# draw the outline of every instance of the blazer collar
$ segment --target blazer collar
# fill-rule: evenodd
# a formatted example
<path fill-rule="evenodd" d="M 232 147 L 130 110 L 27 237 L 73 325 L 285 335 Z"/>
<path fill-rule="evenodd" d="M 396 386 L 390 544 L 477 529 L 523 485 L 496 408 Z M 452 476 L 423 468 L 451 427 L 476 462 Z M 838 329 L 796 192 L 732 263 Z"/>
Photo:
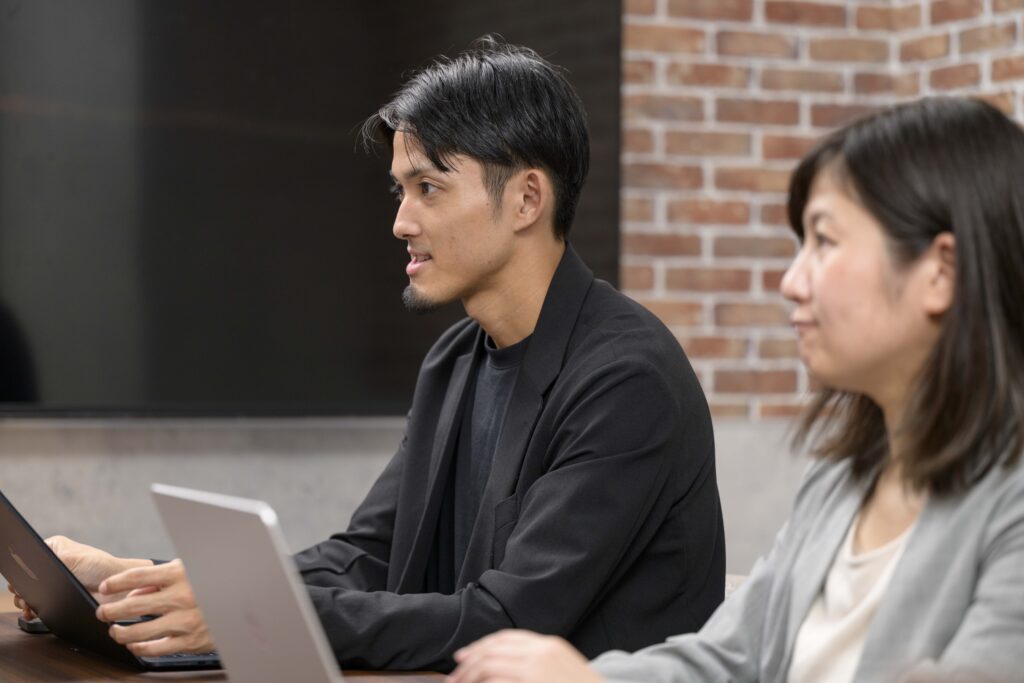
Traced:
<path fill-rule="evenodd" d="M 521 373 L 527 377 L 538 395 L 543 395 L 558 375 L 564 362 L 569 340 L 581 311 L 583 302 L 594 280 L 594 275 L 578 256 L 572 246 L 567 241 L 564 253 L 551 281 L 534 331 L 524 358 Z"/>

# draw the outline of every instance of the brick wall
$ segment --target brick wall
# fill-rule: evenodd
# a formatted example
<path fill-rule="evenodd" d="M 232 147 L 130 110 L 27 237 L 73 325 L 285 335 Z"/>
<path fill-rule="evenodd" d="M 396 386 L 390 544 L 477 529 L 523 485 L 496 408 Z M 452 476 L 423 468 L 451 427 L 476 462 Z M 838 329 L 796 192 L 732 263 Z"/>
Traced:
<path fill-rule="evenodd" d="M 763 419 L 797 412 L 810 382 L 797 357 L 794 337 L 787 323 L 788 307 L 778 291 L 779 280 L 797 247 L 783 215 L 788 177 L 794 164 L 816 139 L 848 120 L 896 102 L 939 93 L 967 93 L 985 97 L 1019 119 L 1024 117 L 1024 0 L 929 0 L 878 2 L 799 2 L 779 0 L 624 0 L 621 286 L 665 321 L 680 339 L 701 379 L 715 415 Z"/>

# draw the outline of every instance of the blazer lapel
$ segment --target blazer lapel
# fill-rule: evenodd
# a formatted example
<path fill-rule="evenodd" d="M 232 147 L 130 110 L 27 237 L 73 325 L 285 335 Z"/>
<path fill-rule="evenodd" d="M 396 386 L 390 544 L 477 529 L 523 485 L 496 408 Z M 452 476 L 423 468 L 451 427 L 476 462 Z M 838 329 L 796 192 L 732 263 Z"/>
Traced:
<path fill-rule="evenodd" d="M 444 490 L 458 435 L 460 420 L 464 407 L 467 386 L 479 344 L 474 344 L 474 350 L 459 357 L 455 362 L 439 416 L 431 453 L 430 464 L 426 485 L 427 492 L 423 511 L 420 516 L 411 552 L 398 584 L 398 592 L 408 592 L 415 589 L 424 574 L 436 531 Z"/>
<path fill-rule="evenodd" d="M 466 577 L 477 577 L 490 566 L 494 527 L 493 510 L 496 504 L 514 493 L 522 470 L 524 457 L 535 426 L 544 406 L 544 397 L 563 366 L 569 340 L 594 277 L 568 244 L 550 285 L 536 326 L 528 346 L 501 428 L 489 477 L 457 584 L 462 586 Z"/>

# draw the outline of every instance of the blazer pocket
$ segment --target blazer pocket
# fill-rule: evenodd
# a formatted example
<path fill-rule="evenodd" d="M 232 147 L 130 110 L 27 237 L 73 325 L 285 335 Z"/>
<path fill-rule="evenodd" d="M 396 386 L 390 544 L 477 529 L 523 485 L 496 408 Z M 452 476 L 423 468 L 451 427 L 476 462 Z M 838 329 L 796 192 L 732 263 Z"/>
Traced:
<path fill-rule="evenodd" d="M 517 495 L 513 495 L 499 502 L 494 508 L 494 539 L 492 547 L 492 567 L 498 567 L 504 559 L 507 542 L 518 520 L 518 507 L 519 503 Z"/>

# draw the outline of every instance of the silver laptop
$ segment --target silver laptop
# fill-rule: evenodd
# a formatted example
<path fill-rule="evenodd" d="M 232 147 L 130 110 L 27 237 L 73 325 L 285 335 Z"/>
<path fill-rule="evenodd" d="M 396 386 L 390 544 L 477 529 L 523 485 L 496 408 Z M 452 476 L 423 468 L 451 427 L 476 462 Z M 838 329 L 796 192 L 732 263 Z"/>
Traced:
<path fill-rule="evenodd" d="M 286 546 L 275 511 L 265 502 L 153 483 L 151 490 L 158 510 L 182 560 L 229 680 L 251 683 L 280 683 L 285 680 L 313 683 L 337 683 L 343 679 L 309 597 Z"/>

